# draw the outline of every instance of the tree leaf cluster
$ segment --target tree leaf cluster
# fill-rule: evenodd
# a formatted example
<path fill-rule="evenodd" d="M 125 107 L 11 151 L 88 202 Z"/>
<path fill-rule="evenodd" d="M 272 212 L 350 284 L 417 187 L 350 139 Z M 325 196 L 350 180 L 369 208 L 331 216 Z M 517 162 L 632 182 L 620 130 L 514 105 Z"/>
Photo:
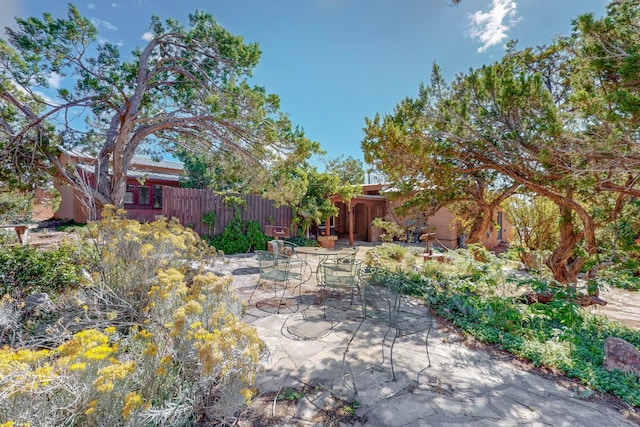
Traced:
<path fill-rule="evenodd" d="M 96 191 L 90 192 L 97 205 L 111 204 L 123 207 L 127 173 L 134 155 L 150 147 L 213 157 L 237 168 L 269 170 L 283 164 L 298 164 L 319 149 L 319 145 L 305 137 L 303 130 L 293 125 L 286 114 L 279 110 L 279 97 L 247 82 L 261 55 L 258 44 L 245 42 L 242 37 L 230 33 L 217 23 L 212 15 L 198 11 L 189 16 L 188 27 L 172 19 L 152 18 L 149 28 L 152 38 L 125 56 L 115 43 L 99 41 L 98 29 L 70 3 L 66 18 L 55 18 L 47 12 L 40 18 L 16 18 L 16 27 L 7 29 L 8 40 L 0 40 L 0 99 L 3 104 L 2 139 L 4 146 L 2 161 L 7 165 L 17 165 L 28 156 L 14 157 L 10 154 L 28 147 L 30 141 L 46 141 L 36 146 L 38 171 L 48 170 L 62 180 L 79 188 L 85 188 L 82 175 L 60 162 L 57 151 L 51 148 L 79 149 L 96 155 L 93 163 Z M 52 76 L 63 82 L 62 87 L 54 92 L 48 83 Z M 43 99 L 35 94 L 42 88 L 53 94 L 51 99 Z"/>
<path fill-rule="evenodd" d="M 458 74 L 450 83 L 445 82 L 439 67 L 434 64 L 430 83 L 421 85 L 417 97 L 401 100 L 392 113 L 366 120 L 365 137 L 362 143 L 366 162 L 374 164 L 396 182 L 416 193 L 432 192 L 424 211 L 438 207 L 471 203 L 475 209 L 467 210 L 467 218 L 476 218 L 469 232 L 478 237 L 488 226 L 492 211 L 519 189 L 546 198 L 558 207 L 558 244 L 546 263 L 559 282 L 575 282 L 583 264 L 580 250 L 592 257 L 599 247 L 596 230 L 605 223 L 600 213 L 606 205 L 606 221 L 617 221 L 624 205 L 639 195 L 640 149 L 638 142 L 638 91 L 640 80 L 637 52 L 639 48 L 640 3 L 636 1 L 615 1 L 610 4 L 607 16 L 599 20 L 588 14 L 575 20 L 573 35 L 556 40 L 552 45 L 518 50 L 513 41 L 500 61 Z"/>

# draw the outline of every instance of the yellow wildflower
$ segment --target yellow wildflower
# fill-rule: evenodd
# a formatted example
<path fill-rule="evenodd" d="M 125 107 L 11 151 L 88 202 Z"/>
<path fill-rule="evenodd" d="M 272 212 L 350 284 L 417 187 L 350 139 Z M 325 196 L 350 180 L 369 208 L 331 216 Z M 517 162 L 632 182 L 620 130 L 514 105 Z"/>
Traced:
<path fill-rule="evenodd" d="M 158 351 L 158 347 L 155 344 L 151 343 L 147 343 L 145 350 L 143 352 L 144 355 L 148 357 L 152 357 L 156 355 Z"/>
<path fill-rule="evenodd" d="M 129 392 L 125 397 L 125 403 L 122 412 L 123 418 L 127 419 L 131 416 L 132 412 L 143 405 L 143 401 L 141 396 L 134 392 Z"/>
<path fill-rule="evenodd" d="M 79 362 L 69 365 L 69 369 L 72 371 L 82 371 L 86 369 L 86 363 L 84 362 Z"/>
<path fill-rule="evenodd" d="M 185 305 L 184 309 L 187 315 L 197 315 L 202 313 L 202 307 L 197 301 L 191 300 L 185 304 Z"/>

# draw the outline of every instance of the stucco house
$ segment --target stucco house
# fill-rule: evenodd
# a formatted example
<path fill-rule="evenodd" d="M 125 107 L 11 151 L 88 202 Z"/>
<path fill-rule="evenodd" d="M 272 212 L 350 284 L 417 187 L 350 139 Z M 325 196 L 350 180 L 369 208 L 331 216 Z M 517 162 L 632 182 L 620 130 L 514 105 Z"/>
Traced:
<path fill-rule="evenodd" d="M 365 184 L 362 194 L 351 200 L 352 228 L 353 240 L 361 240 L 371 242 L 378 242 L 382 240 L 380 236 L 383 231 L 372 224 L 373 219 L 378 217 L 383 218 L 402 202 L 392 201 L 385 195 L 392 185 L 387 184 Z M 435 233 L 436 242 L 450 249 L 454 249 L 459 246 L 460 225 L 456 219 L 455 215 L 445 208 L 441 208 L 433 215 L 428 218 L 426 226 L 429 232 Z M 492 250 L 510 241 L 513 228 L 506 219 L 502 210 L 498 208 L 492 221 L 493 225 L 485 235 L 482 242 L 488 249 Z M 350 237 L 348 205 L 337 195 L 332 197 L 332 201 L 340 210 L 340 214 L 330 220 L 330 227 L 335 234 L 340 237 Z"/>
<path fill-rule="evenodd" d="M 125 208 L 129 218 L 141 221 L 151 221 L 162 214 L 162 186 L 179 186 L 179 177 L 184 169 L 181 162 L 161 160 L 157 161 L 147 158 L 135 156 L 132 161 L 127 177 L 127 187 L 125 197 Z M 78 223 L 86 223 L 89 218 L 86 206 L 82 201 L 84 194 L 79 190 L 59 179 L 54 179 L 54 187 L 60 192 L 61 200 L 59 208 L 54 214 L 54 218 L 60 219 L 73 220 Z M 86 174 L 87 181 L 91 182 L 95 159 L 78 150 L 65 150 L 62 154 L 61 160 L 66 163 L 72 163 L 80 166 L 81 171 Z"/>
<path fill-rule="evenodd" d="M 134 157 L 128 173 L 125 206 L 129 218 L 145 221 L 152 221 L 158 216 L 163 214 L 162 203 L 162 186 L 178 187 L 183 167 L 182 163 L 164 160 L 158 161 L 142 157 Z M 348 206 L 337 194 L 330 199 L 340 210 L 339 214 L 328 221 L 331 234 L 341 238 L 371 242 L 380 242 L 382 230 L 372 225 L 374 218 L 385 218 L 400 202 L 390 200 L 388 196 L 390 184 L 363 184 L 363 192 L 351 201 L 351 215 L 349 215 Z M 61 195 L 60 207 L 54 214 L 54 218 L 72 220 L 78 223 L 86 223 L 89 217 L 86 207 L 82 200 L 85 194 L 60 180 L 54 180 L 54 185 Z M 458 247 L 459 225 L 454 215 L 444 207 L 427 219 L 428 231 L 435 233 L 436 242 L 451 249 Z M 483 244 L 489 249 L 493 249 L 510 240 L 512 227 L 506 220 L 502 211 L 498 209 L 492 222 L 498 227 L 492 227 L 483 239 Z M 94 158 L 79 151 L 68 150 L 63 153 L 63 161 L 79 165 L 91 182 Z"/>

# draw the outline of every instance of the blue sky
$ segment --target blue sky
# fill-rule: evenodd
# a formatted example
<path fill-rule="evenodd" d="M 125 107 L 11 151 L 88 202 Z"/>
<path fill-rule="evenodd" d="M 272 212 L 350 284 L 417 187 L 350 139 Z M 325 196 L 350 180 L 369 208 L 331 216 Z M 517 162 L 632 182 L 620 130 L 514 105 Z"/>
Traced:
<path fill-rule="evenodd" d="M 363 136 L 364 118 L 391 112 L 400 99 L 416 96 L 420 82 L 429 81 L 431 68 L 434 62 L 440 66 L 449 81 L 457 74 L 499 60 L 507 41 L 517 38 L 520 47 L 548 44 L 558 35 L 568 35 L 571 30 L 571 20 L 583 13 L 592 12 L 598 16 L 604 15 L 608 0 L 462 0 L 459 6 L 453 6 L 449 0 L 130 0 L 93 0 L 74 2 L 84 16 L 92 19 L 102 38 L 121 45 L 122 52 L 127 53 L 136 45 L 142 46 L 152 14 L 186 23 L 188 14 L 196 10 L 208 11 L 227 30 L 259 45 L 262 51 L 261 61 L 254 73 L 253 82 L 280 96 L 282 111 L 288 113 L 294 124 L 301 126 L 309 138 L 319 142 L 327 152 L 325 159 L 344 155 L 362 159 L 360 144 Z M 44 11 L 59 17 L 66 16 L 67 2 L 36 0 L 2 0 L 1 27 L 14 25 L 13 16 L 41 16 Z M 322 168 L 323 158 L 314 158 L 312 162 Z"/>

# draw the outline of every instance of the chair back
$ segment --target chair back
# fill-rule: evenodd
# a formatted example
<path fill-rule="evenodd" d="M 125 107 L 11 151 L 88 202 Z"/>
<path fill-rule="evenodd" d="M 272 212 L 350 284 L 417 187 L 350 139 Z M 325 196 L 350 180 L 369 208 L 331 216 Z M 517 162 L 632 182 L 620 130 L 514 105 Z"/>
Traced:
<path fill-rule="evenodd" d="M 291 257 L 279 253 L 260 250 L 255 250 L 258 260 L 260 278 L 277 281 L 287 281 L 292 278 L 297 278 L 300 274 L 296 271 L 292 271 Z"/>
<path fill-rule="evenodd" d="M 337 262 L 334 260 L 327 260 L 319 265 L 319 277 L 322 283 L 318 283 L 322 286 L 330 288 L 356 288 L 358 285 L 358 272 L 361 266 L 361 261 L 353 259 L 349 261 L 344 260 L 341 262 Z"/>
<path fill-rule="evenodd" d="M 341 249 L 335 256 L 335 262 L 340 263 L 352 263 L 358 251 L 358 247 L 355 246 L 347 248 Z"/>
<path fill-rule="evenodd" d="M 298 246 L 291 242 L 286 241 L 284 240 L 276 239 L 268 242 L 268 245 L 271 247 L 273 252 L 277 254 L 282 254 L 288 256 L 292 256 L 294 251 L 294 247 Z"/>

